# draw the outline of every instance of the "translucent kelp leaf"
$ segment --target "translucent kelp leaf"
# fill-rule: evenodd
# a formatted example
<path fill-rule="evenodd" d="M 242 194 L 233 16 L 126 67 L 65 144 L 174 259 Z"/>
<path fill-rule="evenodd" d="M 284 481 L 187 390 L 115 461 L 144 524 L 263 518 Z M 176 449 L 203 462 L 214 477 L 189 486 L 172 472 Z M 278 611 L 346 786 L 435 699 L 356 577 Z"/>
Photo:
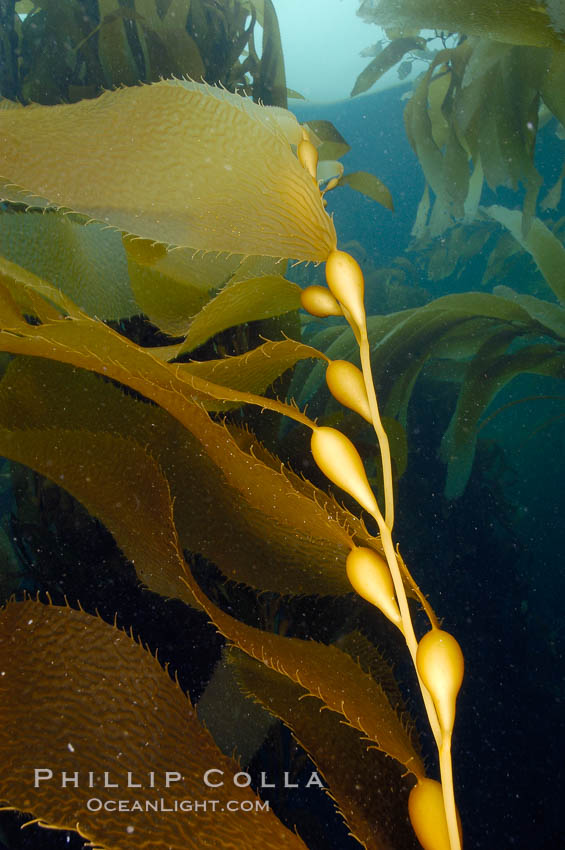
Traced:
<path fill-rule="evenodd" d="M 344 169 L 343 164 L 337 160 L 318 160 L 316 175 L 317 179 L 319 185 L 329 182 L 331 179 L 336 178 L 339 180 L 343 175 Z"/>
<path fill-rule="evenodd" d="M 374 200 L 390 210 L 394 210 L 394 206 L 391 193 L 388 189 L 375 175 L 362 171 L 345 174 L 339 181 L 339 185 L 346 185 Z"/>
<path fill-rule="evenodd" d="M 493 293 L 514 302 L 527 311 L 531 317 L 550 333 L 555 335 L 560 340 L 565 340 L 565 311 L 564 307 L 532 296 L 518 293 L 506 286 L 496 286 Z"/>
<path fill-rule="evenodd" d="M 0 257 L 0 288 L 4 288 L 6 304 L 10 304 L 10 330 L 18 333 L 9 333 L 7 324 L 0 332 L 0 350 L 43 356 L 99 372 L 136 389 L 163 406 L 182 421 L 183 411 L 202 399 L 211 398 L 249 403 L 281 413 L 311 427 L 311 421 L 294 407 L 275 400 L 217 385 L 189 374 L 180 375 L 177 367 L 171 367 L 152 356 L 150 349 L 143 349 L 82 312 L 63 294 L 24 269 Z M 41 323 L 41 328 L 29 323 L 22 312 L 18 319 L 13 309 L 17 305 Z M 142 360 L 133 366 L 140 355 Z"/>
<path fill-rule="evenodd" d="M 281 122 L 288 122 L 300 132 L 299 126 L 291 114 L 248 103 L 245 99 L 200 84 L 165 81 L 155 84 L 107 92 L 97 99 L 56 106 L 7 110 L 0 113 L 2 198 L 38 206 L 53 205 L 75 210 L 128 233 L 169 244 L 206 250 L 323 261 L 336 243 L 334 225 L 324 209 L 317 187 L 293 154 Z"/>
<path fill-rule="evenodd" d="M 516 190 L 521 182 L 525 188 L 523 229 L 526 234 L 542 181 L 535 166 L 534 153 L 540 98 L 551 73 L 551 51 L 529 47 L 498 43 L 485 39 L 469 38 L 462 41 L 456 48 L 443 50 L 436 55 L 405 109 L 405 122 L 409 139 L 421 162 L 426 178 L 436 197 L 428 229 L 430 235 L 440 235 L 456 219 L 472 220 L 477 211 L 483 176 L 490 187 L 506 186 Z M 556 94 L 553 99 L 558 104 L 560 95 Z M 470 165 L 474 175 L 470 181 Z"/>
<path fill-rule="evenodd" d="M 449 0 L 435 0 L 434 4 L 419 0 L 379 0 L 375 3 L 368 0 L 361 5 L 360 13 L 365 19 L 375 22 L 384 27 L 398 26 L 403 32 L 406 28 L 434 29 L 471 35 L 481 35 L 496 41 L 537 46 L 561 47 L 563 43 L 558 32 L 554 28 L 545 6 L 525 0 L 466 0 L 460 3 Z"/>
<path fill-rule="evenodd" d="M 279 275 L 268 275 L 235 282 L 222 289 L 216 297 L 209 301 L 192 322 L 179 354 L 194 350 L 220 331 L 233 326 L 247 322 L 276 316 L 300 308 L 300 287 Z"/>
<path fill-rule="evenodd" d="M 307 358 L 324 359 L 320 352 L 315 349 L 293 340 L 285 340 L 277 342 L 267 342 L 245 354 L 211 361 L 194 361 L 188 364 L 182 364 L 181 369 L 199 377 L 221 385 L 262 394 L 284 371 L 291 368 L 300 360 Z M 204 402 L 207 410 L 227 410 L 237 405 L 233 403 L 224 403 L 217 401 Z"/>
<path fill-rule="evenodd" d="M 351 147 L 331 122 L 324 120 L 315 120 L 307 122 L 305 126 L 309 132 L 311 140 L 316 146 L 320 160 L 330 160 L 339 159 L 352 149 Z"/>
<path fill-rule="evenodd" d="M 459 91 L 454 87 L 452 94 L 452 109 L 459 132 L 475 163 L 480 160 L 486 180 L 492 188 L 502 184 L 516 189 L 521 181 L 527 189 L 523 204 L 525 216 L 523 224 L 525 233 L 534 210 L 538 192 L 542 182 L 534 164 L 534 149 L 537 130 L 540 95 L 552 56 L 549 52 L 529 47 L 493 45 L 480 40 L 476 45 L 470 44 L 470 50 L 462 45 L 456 49 L 455 54 L 466 50 L 468 61 L 462 55 L 463 67 L 457 72 L 457 80 L 462 79 L 462 86 Z"/>
<path fill-rule="evenodd" d="M 0 616 L 0 644 L 2 652 L 0 751 L 5 768 L 0 779 L 0 797 L 12 807 L 31 814 L 44 826 L 76 831 L 97 846 L 117 850 L 131 850 L 132 845 L 185 850 L 207 847 L 260 848 L 304 848 L 303 842 L 269 811 L 254 811 L 257 798 L 249 788 L 242 788 L 228 780 L 240 770 L 238 763 L 224 756 L 200 723 L 188 699 L 151 654 L 124 633 L 93 616 L 69 608 L 44 605 L 29 601 L 8 604 Z M 88 800 L 114 801 L 120 792 L 131 801 L 127 811 L 93 811 Z M 210 801 L 192 818 L 183 810 L 171 810 L 178 799 Z M 202 777 L 212 766 L 224 772 L 225 785 L 209 790 Z M 34 769 L 51 770 L 51 779 L 34 783 Z M 79 776 L 78 787 L 61 782 L 62 771 Z M 178 772 L 178 780 L 167 783 L 167 773 Z M 104 775 L 119 788 L 104 787 Z M 97 780 L 94 788 L 89 786 L 89 773 Z M 228 800 L 239 803 L 228 810 Z M 212 807 L 211 798 L 221 801 Z"/>
<path fill-rule="evenodd" d="M 128 269 L 132 289 L 139 307 L 138 312 L 146 315 L 149 320 L 164 333 L 176 337 L 183 336 L 186 332 L 192 317 L 200 311 L 209 299 L 208 293 L 188 282 L 182 284 L 150 266 L 138 264 L 128 257 Z M 179 351 L 180 343 L 175 350 Z"/>
<path fill-rule="evenodd" d="M 453 72 L 446 70 L 433 77 L 429 84 L 428 89 L 428 113 L 431 121 L 433 138 L 437 146 L 441 149 L 446 142 L 448 135 L 449 125 L 442 111 L 443 105 L 452 81 Z"/>
<path fill-rule="evenodd" d="M 502 387 L 517 375 L 524 372 L 563 378 L 565 374 L 565 357 L 551 345 L 535 344 L 507 354 L 508 347 L 514 337 L 512 329 L 505 328 L 492 335 L 469 365 L 458 399 L 455 412 L 441 443 L 441 457 L 448 466 L 445 494 L 448 499 L 457 499 L 464 490 L 471 472 L 475 451 L 478 422 L 483 412 Z"/>
<path fill-rule="evenodd" d="M 131 286 L 140 309 L 160 330 L 171 335 L 184 336 L 193 317 L 210 298 L 210 291 L 225 284 L 243 264 L 240 256 L 196 253 L 190 249 L 167 250 L 163 244 L 135 237 L 122 237 L 127 257 Z"/>
<path fill-rule="evenodd" d="M 469 180 L 469 191 L 464 203 L 464 219 L 466 223 L 474 221 L 477 216 L 478 209 L 481 199 L 484 182 L 484 173 L 480 159 L 480 155 L 478 155 L 475 160 L 474 168 Z"/>
<path fill-rule="evenodd" d="M 445 189 L 443 173 L 443 159 L 442 154 L 433 137 L 433 127 L 428 108 L 428 89 L 434 68 L 434 62 L 416 88 L 405 109 L 404 116 L 405 126 L 408 138 L 422 166 L 427 182 L 438 199 L 445 199 Z M 440 56 L 435 59 L 439 62 Z"/>
<path fill-rule="evenodd" d="M 411 235 L 416 239 L 424 238 L 425 234 L 430 207 L 430 192 L 428 184 L 426 183 L 422 196 L 418 206 L 414 224 L 411 231 Z"/>
<path fill-rule="evenodd" d="M 391 68 L 399 62 L 407 52 L 416 49 L 423 49 L 426 45 L 425 39 L 417 37 L 409 37 L 407 38 L 398 38 L 391 41 L 371 62 L 361 73 L 357 78 L 351 94 L 352 97 L 366 91 Z"/>
<path fill-rule="evenodd" d="M 345 725 L 336 713 L 323 710 L 323 703 L 312 697 L 304 699 L 307 693 L 303 688 L 241 653 L 233 651 L 228 655 L 242 690 L 290 728 L 297 741 L 309 754 L 328 786 L 327 791 L 355 838 L 368 850 L 378 850 L 398 848 L 416 848 L 417 843 L 406 818 L 407 798 L 410 785 L 401 775 L 397 765 L 376 749 L 369 749 L 357 731 Z"/>
<path fill-rule="evenodd" d="M 117 319 L 131 316 L 139 311 L 129 283 L 126 259 L 119 234 L 104 229 L 94 221 L 87 226 L 67 216 L 52 212 L 46 214 L 2 212 L 0 216 L 0 254 L 20 265 L 59 288 L 86 312 L 102 319 Z"/>
<path fill-rule="evenodd" d="M 538 217 L 534 217 L 527 234 L 523 235 L 522 214 L 516 210 L 509 210 L 503 207 L 495 205 L 485 209 L 486 213 L 506 227 L 523 248 L 531 254 L 547 283 L 561 303 L 565 303 L 565 247 Z"/>

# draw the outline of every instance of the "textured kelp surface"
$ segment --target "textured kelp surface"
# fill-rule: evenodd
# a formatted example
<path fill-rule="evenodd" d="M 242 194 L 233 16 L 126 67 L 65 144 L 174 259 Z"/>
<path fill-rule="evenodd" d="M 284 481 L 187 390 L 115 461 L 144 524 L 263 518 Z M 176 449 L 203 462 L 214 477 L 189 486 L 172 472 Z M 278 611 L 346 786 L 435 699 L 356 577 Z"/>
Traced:
<path fill-rule="evenodd" d="M 509 43 L 563 48 L 563 23 L 553 16 L 550 3 L 531 3 L 526 0 L 442 0 L 426 3 L 419 0 L 369 0 L 361 3 L 359 14 L 366 19 L 377 22 L 383 26 L 407 29 L 429 28 L 472 35 L 486 36 L 494 41 Z"/>
<path fill-rule="evenodd" d="M 289 122 L 296 142 L 300 129 L 290 113 L 246 108 L 244 100 L 199 84 L 166 81 L 148 86 L 135 87 L 104 93 L 100 98 L 67 105 L 7 110 L 0 114 L 3 141 L 0 159 L 1 195 L 4 199 L 33 206 L 54 206 L 71 210 L 136 236 L 176 246 L 240 254 L 255 254 L 323 261 L 336 242 L 334 226 L 323 207 L 317 187 L 291 151 L 286 128 Z"/>
<path fill-rule="evenodd" d="M 239 771 L 238 763 L 225 757 L 199 722 L 191 703 L 154 658 L 128 635 L 90 615 L 65 607 L 50 606 L 30 601 L 9 604 L 0 617 L 0 645 L 3 659 L 1 688 L 3 704 L 0 750 L 5 768 L 0 785 L 0 796 L 52 827 L 75 830 L 98 846 L 130 850 L 133 841 L 159 848 L 195 848 L 225 846 L 245 848 L 305 847 L 299 837 L 285 828 L 271 811 L 247 812 L 241 804 L 259 799 L 249 790 L 229 783 L 213 791 L 219 806 L 200 811 L 197 817 L 172 817 L 168 811 L 138 810 L 106 816 L 88 810 L 87 801 L 94 797 L 104 802 L 115 799 L 116 788 L 88 788 L 88 771 L 94 771 L 101 779 L 105 772 L 128 794 L 128 773 L 136 784 L 135 798 L 143 804 L 172 794 L 165 777 L 167 771 L 178 771 L 182 778 L 173 794 L 189 801 L 201 800 L 206 789 L 202 778 L 211 765 L 231 778 Z M 33 740 L 35 764 L 48 765 L 60 779 L 61 772 L 84 771 L 84 784 L 72 790 L 57 782 L 32 787 L 33 766 L 23 756 L 17 742 L 22 739 Z M 154 787 L 149 786 L 147 746 L 151 751 L 150 769 L 154 771 Z M 236 803 L 231 812 L 226 809 L 230 799 Z"/>

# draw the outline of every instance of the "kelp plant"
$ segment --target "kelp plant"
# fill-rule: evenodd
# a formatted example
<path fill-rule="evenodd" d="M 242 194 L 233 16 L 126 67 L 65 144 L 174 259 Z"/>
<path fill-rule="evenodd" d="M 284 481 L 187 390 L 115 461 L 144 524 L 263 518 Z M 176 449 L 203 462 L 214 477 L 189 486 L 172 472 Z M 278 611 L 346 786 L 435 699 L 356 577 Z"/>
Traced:
<path fill-rule="evenodd" d="M 229 0 L 219 3 L 214 0 L 132 0 L 126 4 L 116 0 L 69 0 L 61 4 L 44 0 L 7 0 L 0 11 L 1 34 L 0 92 L 4 97 L 24 103 L 57 104 L 97 96 L 105 89 L 159 80 L 173 75 L 222 84 L 229 90 L 245 92 L 266 103 L 285 106 L 287 96 L 282 49 L 277 17 L 271 0 Z M 257 52 L 255 37 L 257 23 L 262 29 L 260 57 Z"/>
<path fill-rule="evenodd" d="M 561 3 L 545 0 L 536 4 L 523 0 L 470 0 L 466 2 L 407 0 L 362 1 L 358 13 L 364 20 L 386 27 L 392 40 L 390 45 L 391 65 L 405 54 L 392 48 L 397 42 L 407 50 L 422 48 L 414 34 L 423 29 L 452 34 L 455 45 L 436 51 L 425 72 L 416 82 L 404 114 L 407 135 L 422 167 L 427 183 L 415 226 L 417 235 L 439 236 L 457 220 L 472 221 L 476 215 L 484 182 L 493 190 L 502 185 L 516 190 L 521 181 L 525 188 L 522 229 L 525 235 L 533 217 L 542 180 L 535 166 L 534 153 L 542 106 L 561 123 L 565 123 L 565 99 L 563 81 L 565 70 L 565 17 Z M 354 91 L 363 91 L 377 79 L 365 69 Z"/>
<path fill-rule="evenodd" d="M 425 850 L 457 850 L 462 847 L 452 779 L 451 744 L 457 695 L 463 678 L 463 655 L 455 639 L 442 629 L 393 544 L 394 506 L 391 457 L 371 374 L 362 271 L 350 255 L 337 249 L 337 237 L 317 184 L 317 152 L 308 135 L 287 111 L 262 107 L 218 89 L 178 80 L 119 90 L 77 104 L 4 110 L 1 115 L 0 196 L 17 205 L 72 210 L 71 220 L 84 227 L 82 216 L 120 230 L 138 261 L 150 269 L 184 249 L 325 262 L 327 286 L 288 290 L 276 275 L 234 279 L 214 300 L 226 302 L 241 288 L 283 289 L 314 316 L 345 316 L 357 341 L 362 369 L 345 360 L 329 361 L 325 378 L 335 398 L 373 424 L 381 456 L 384 500 L 378 505 L 355 445 L 338 429 L 317 425 L 296 407 L 260 394 L 280 372 L 300 359 L 324 355 L 293 340 L 265 344 L 244 356 L 202 364 L 166 362 L 178 355 L 180 346 L 143 349 L 78 307 L 67 295 L 13 262 L 1 260 L 1 350 L 15 355 L 2 380 L 0 452 L 60 482 L 109 528 L 146 588 L 203 609 L 219 631 L 248 657 L 234 660 L 241 686 L 289 726 L 319 766 L 353 834 L 366 847 L 398 846 L 397 824 L 373 822 L 376 749 L 397 762 L 415 782 L 407 801 L 411 823 Z M 0 749 L 6 768 L 0 780 L 0 797 L 45 825 L 75 830 L 104 848 L 127 848 L 133 840 L 156 847 L 255 846 L 302 847 L 301 841 L 266 814 L 260 828 L 241 815 L 203 815 L 194 821 L 164 818 L 147 807 L 123 820 L 86 811 L 84 801 L 93 791 L 30 784 L 31 756 L 22 756 L 22 745 L 34 740 L 34 759 L 70 771 L 77 762 L 95 772 L 110 762 L 117 771 L 142 769 L 145 759 L 143 742 L 161 741 L 150 755 L 154 778 L 176 756 L 188 776 L 187 793 L 196 796 L 196 779 L 215 751 L 211 737 L 200 727 L 186 698 L 145 651 L 123 633 L 80 611 L 28 601 L 8 603 L 0 621 L 2 714 Z M 441 783 L 427 777 L 408 731 L 386 691 L 346 652 L 337 647 L 263 631 L 239 621 L 212 602 L 197 581 L 190 559 L 199 554 L 217 564 L 227 577 L 261 587 L 262 577 L 253 571 L 256 544 L 279 559 L 276 592 L 344 592 L 345 578 L 401 632 L 410 653 L 439 755 Z M 311 451 L 317 465 L 334 484 L 350 495 L 378 526 L 379 537 L 372 537 L 358 518 L 267 454 L 251 435 L 213 421 L 208 412 L 248 403 L 287 416 L 311 431 Z M 407 597 L 418 600 L 432 628 L 417 640 Z M 345 766 L 354 760 L 361 797 L 344 778 L 340 752 Z M 151 405 L 124 395 L 120 385 L 141 394 Z M 240 788 L 239 801 L 252 806 L 253 794 Z M 94 409 L 104 410 L 104 425 L 91 421 Z M 224 758 L 222 769 L 238 772 L 238 765 Z M 101 721 L 100 706 L 113 708 Z M 80 641 L 80 659 L 71 648 Z"/>

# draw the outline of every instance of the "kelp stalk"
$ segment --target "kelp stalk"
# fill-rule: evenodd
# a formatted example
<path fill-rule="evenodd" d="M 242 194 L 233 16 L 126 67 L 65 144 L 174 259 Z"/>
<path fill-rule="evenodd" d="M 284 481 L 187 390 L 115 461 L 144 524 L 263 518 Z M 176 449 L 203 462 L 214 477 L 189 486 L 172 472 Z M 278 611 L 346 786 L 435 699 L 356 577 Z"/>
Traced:
<path fill-rule="evenodd" d="M 384 518 L 369 485 L 360 456 L 351 442 L 340 432 L 328 427 L 314 428 L 311 447 L 314 459 L 327 477 L 355 498 L 377 523 L 385 556 L 393 583 L 401 621 L 395 623 L 403 633 L 414 664 L 431 728 L 438 748 L 444 813 L 429 815 L 426 809 L 413 823 L 416 833 L 431 835 L 431 847 L 444 847 L 447 832 L 449 850 L 461 850 L 461 838 L 454 795 L 451 752 L 451 738 L 455 715 L 455 703 L 463 675 L 463 657 L 456 639 L 432 625 L 432 630 L 418 643 L 414 630 L 403 580 L 392 537 L 394 518 L 392 466 L 388 439 L 382 423 L 372 377 L 364 300 L 364 279 L 360 267 L 351 255 L 339 250 L 331 250 L 326 261 L 326 278 L 330 291 L 351 327 L 359 346 L 363 375 L 371 419 L 378 441 L 382 460 L 385 508 Z M 380 602 L 380 580 L 368 567 L 367 574 L 370 587 L 360 594 L 379 607 L 392 622 L 388 598 Z M 346 372 L 332 379 L 329 389 L 338 388 L 336 395 L 346 397 L 350 391 Z M 302 140 L 299 158 L 305 168 L 309 171 L 308 141 Z M 307 290 L 301 304 L 306 308 L 312 296 L 318 316 L 321 298 Z"/>

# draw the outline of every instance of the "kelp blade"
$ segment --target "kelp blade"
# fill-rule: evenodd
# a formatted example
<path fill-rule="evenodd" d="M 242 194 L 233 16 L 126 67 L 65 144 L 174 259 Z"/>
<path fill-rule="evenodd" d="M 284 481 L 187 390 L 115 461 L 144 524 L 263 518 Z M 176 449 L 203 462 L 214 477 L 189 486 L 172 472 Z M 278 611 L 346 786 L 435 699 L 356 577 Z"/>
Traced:
<path fill-rule="evenodd" d="M 0 217 L 0 254 L 58 287 L 88 313 L 102 319 L 116 319 L 134 315 L 140 311 L 130 287 L 126 258 L 119 234 L 105 229 L 99 224 L 92 222 L 87 226 L 71 217 L 55 213 L 25 213 L 1 212 Z"/>
<path fill-rule="evenodd" d="M 163 81 L 152 85 L 120 89 L 75 104 L 7 110 L 1 113 L 0 194 L 4 199 L 36 206 L 53 206 L 74 210 L 125 232 L 166 244 L 210 251 L 324 261 L 336 243 L 335 227 L 324 209 L 317 186 L 295 157 L 289 142 L 289 121 L 295 136 L 300 127 L 290 113 L 246 103 L 244 99 L 202 85 Z"/>
<path fill-rule="evenodd" d="M 357 730 L 343 723 L 340 715 L 333 711 L 323 710 L 323 704 L 314 697 L 304 698 L 307 692 L 296 683 L 232 648 L 228 657 L 240 687 L 246 695 L 284 722 L 300 745 L 307 751 L 328 786 L 328 793 L 354 836 L 366 850 L 415 850 L 417 843 L 405 816 L 409 786 L 413 783 L 394 761 L 374 747 L 370 747 Z"/>
<path fill-rule="evenodd" d="M 296 834 L 284 828 L 271 811 L 253 811 L 256 799 L 252 791 L 230 782 L 240 765 L 221 754 L 208 733 L 200 724 L 189 701 L 156 660 L 125 633 L 84 612 L 29 601 L 10 603 L 0 616 L 0 648 L 2 652 L 0 751 L 5 769 L 0 780 L 0 798 L 13 807 L 32 814 L 45 826 L 76 830 L 98 847 L 131 850 L 132 846 L 184 850 L 217 847 L 303 850 L 304 844 Z M 171 810 L 175 798 L 205 801 L 208 790 L 202 778 L 211 766 L 224 772 L 225 784 L 212 790 L 218 805 L 195 813 Z M 128 797 L 128 810 L 94 811 L 87 801 L 115 801 L 116 797 Z M 41 782 L 34 788 L 34 768 L 51 769 L 53 781 Z M 60 783 L 61 771 L 80 776 L 78 788 Z M 182 778 L 167 789 L 165 772 L 177 771 Z M 104 771 L 119 787 L 102 787 Z M 169 809 L 151 806 L 161 798 L 169 804 Z M 98 784 L 88 788 L 89 770 Z M 141 787 L 128 787 L 128 776 Z M 150 787 L 149 771 L 154 771 L 154 784 Z M 238 802 L 237 807 L 226 807 L 230 799 Z"/>

